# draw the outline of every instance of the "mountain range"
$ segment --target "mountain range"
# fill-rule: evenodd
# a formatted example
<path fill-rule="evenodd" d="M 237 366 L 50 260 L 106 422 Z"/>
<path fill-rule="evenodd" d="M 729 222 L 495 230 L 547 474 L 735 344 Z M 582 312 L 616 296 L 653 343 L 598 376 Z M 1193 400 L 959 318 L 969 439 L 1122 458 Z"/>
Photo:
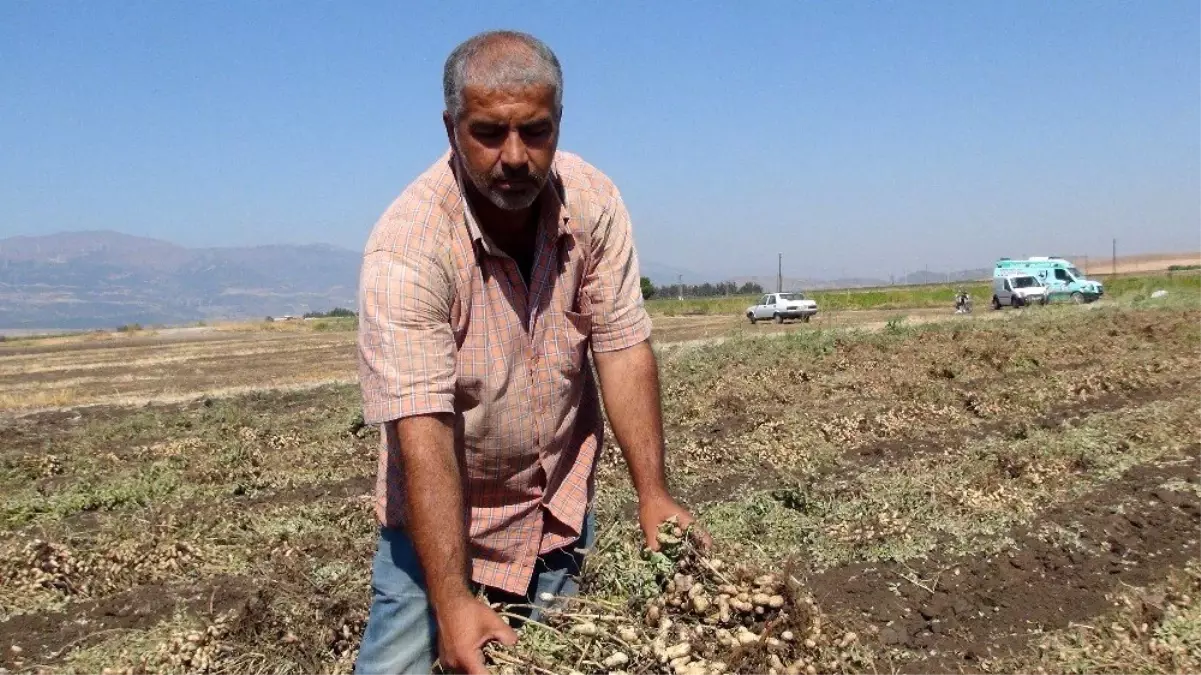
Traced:
<path fill-rule="evenodd" d="M 0 239 L 0 329 L 32 330 L 111 328 L 125 324 L 176 325 L 216 319 L 250 319 L 354 307 L 361 253 L 329 245 L 273 245 L 246 247 L 188 248 L 164 241 L 108 231 L 88 231 Z M 891 283 L 924 283 L 989 276 L 991 270 L 970 270 L 949 275 L 919 272 L 897 280 L 865 278 L 829 280 L 784 278 L 784 290 L 887 285 Z M 744 276 L 728 279 L 645 260 L 641 271 L 658 286 L 726 281 L 755 282 L 770 290 L 776 288 L 776 275 Z"/>
<path fill-rule="evenodd" d="M 354 306 L 360 253 L 328 245 L 280 245 L 220 248 L 187 248 L 163 241 L 106 231 L 95 231 L 0 239 L 0 327 L 10 329 L 78 329 L 111 327 L 127 324 L 181 324 L 216 318 L 242 319 Z"/>
<path fill-rule="evenodd" d="M 945 273 L 918 271 L 898 277 L 883 278 L 873 277 L 850 277 L 831 279 L 783 277 L 781 287 L 786 291 L 828 289 L 871 288 L 895 285 L 910 285 L 933 284 L 972 281 L 990 278 L 993 273 L 993 268 L 978 268 Z M 735 276 L 730 280 L 739 285 L 749 282 L 757 283 L 767 291 L 775 290 L 778 281 L 776 275 L 761 275 L 757 276 Z"/>

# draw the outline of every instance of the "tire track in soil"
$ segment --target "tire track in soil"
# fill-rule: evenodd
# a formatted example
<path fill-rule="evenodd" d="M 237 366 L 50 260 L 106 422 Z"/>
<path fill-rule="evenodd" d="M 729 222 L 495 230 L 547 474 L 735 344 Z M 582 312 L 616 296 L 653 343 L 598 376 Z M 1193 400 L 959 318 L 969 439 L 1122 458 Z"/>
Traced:
<path fill-rule="evenodd" d="M 323 383 L 310 388 L 290 389 L 285 387 L 239 393 L 229 397 L 199 393 L 184 400 L 169 402 L 150 402 L 138 405 L 118 404 L 90 404 L 52 410 L 32 411 L 18 411 L 17 417 L 6 418 L 7 412 L 0 410 L 0 458 L 18 458 L 28 454 L 43 454 L 45 447 L 51 447 L 85 430 L 88 425 L 119 421 L 134 415 L 143 414 L 170 416 L 195 416 L 219 403 L 236 399 L 248 413 L 265 414 L 280 410 L 288 411 L 300 406 L 311 406 L 321 403 L 324 397 L 338 399 L 338 390 L 344 386 L 336 383 Z M 120 452 L 128 448 L 124 438 L 114 438 L 109 446 L 101 447 L 98 452 Z M 348 434 L 357 432 L 348 423 Z"/>
<path fill-rule="evenodd" d="M 998 419 L 967 428 L 948 431 L 931 437 L 915 439 L 896 439 L 855 447 L 845 456 L 858 461 L 840 468 L 840 472 L 874 466 L 899 456 L 910 457 L 940 453 L 950 446 L 963 445 L 968 442 L 1003 433 L 1025 433 L 1025 429 L 1056 430 L 1066 425 L 1070 427 L 1094 414 L 1114 412 L 1119 410 L 1178 398 L 1182 391 L 1194 391 L 1201 381 L 1194 376 L 1131 390 L 1108 392 L 1083 401 L 1075 402 L 1042 415 L 1012 419 Z"/>
<path fill-rule="evenodd" d="M 1073 425 L 1093 414 L 1114 412 L 1124 408 L 1171 400 L 1178 397 L 1182 391 L 1195 390 L 1199 381 L 1195 378 L 1188 378 L 1187 383 L 1176 382 L 1124 392 L 1112 392 L 1055 409 L 1046 414 L 1017 420 L 1003 419 L 922 437 L 893 439 L 851 447 L 844 453 L 840 462 L 825 472 L 798 477 L 805 483 L 843 478 L 867 468 L 901 457 L 909 458 L 945 452 L 949 448 L 960 446 L 1000 433 L 1019 430 L 1019 425 L 1029 428 L 1055 430 L 1066 424 Z M 682 499 L 691 504 L 722 500 L 749 489 L 772 489 L 791 486 L 790 477 L 767 462 L 759 461 L 752 467 L 732 466 L 733 472 L 700 482 L 681 492 Z"/>
<path fill-rule="evenodd" d="M 67 609 L 18 615 L 0 623 L 0 668 L 32 669 L 31 664 L 43 664 L 56 661 L 75 649 L 86 647 L 90 641 L 112 632 L 146 630 L 180 612 L 218 614 L 235 609 L 241 609 L 256 592 L 254 580 L 237 577 L 220 577 L 206 580 L 204 584 L 149 584 L 100 598 L 72 603 Z M 19 655 L 10 651 L 9 645 L 18 645 L 22 651 Z"/>
<path fill-rule="evenodd" d="M 921 651 L 914 659 L 893 664 L 901 672 L 940 672 L 979 671 L 979 659 L 1009 654 L 1027 644 L 1033 629 L 1054 630 L 1104 614 L 1112 607 L 1106 596 L 1121 584 L 1141 586 L 1165 579 L 1171 569 L 1179 568 L 1198 554 L 1198 527 L 1201 522 L 1201 498 L 1193 491 L 1176 492 L 1159 487 L 1171 479 L 1181 479 L 1195 486 L 1201 481 L 1201 445 L 1195 445 L 1178 462 L 1134 467 L 1117 480 L 1072 502 L 1052 509 L 1037 521 L 1013 532 L 1014 552 L 979 557 L 935 558 L 910 567 L 903 564 L 850 565 L 813 576 L 808 581 L 822 609 L 867 624 L 867 633 L 876 632 L 879 645 Z M 1053 524 L 1079 533 L 1081 546 L 1044 541 L 1037 532 Z"/>
<path fill-rule="evenodd" d="M 376 475 L 363 475 L 333 481 L 295 486 L 282 489 L 257 492 L 252 496 L 213 495 L 208 497 L 192 499 L 168 506 L 152 506 L 146 512 L 144 517 L 151 522 L 161 522 L 170 517 L 210 512 L 214 509 L 227 509 L 250 510 L 263 505 L 272 507 L 373 497 L 376 480 Z M 62 536 L 87 532 L 96 529 L 101 519 L 101 511 L 83 511 L 66 517 L 61 522 Z M 22 530 L 13 531 L 9 534 L 27 534 L 31 532 L 41 532 L 42 525 L 35 523 Z"/>

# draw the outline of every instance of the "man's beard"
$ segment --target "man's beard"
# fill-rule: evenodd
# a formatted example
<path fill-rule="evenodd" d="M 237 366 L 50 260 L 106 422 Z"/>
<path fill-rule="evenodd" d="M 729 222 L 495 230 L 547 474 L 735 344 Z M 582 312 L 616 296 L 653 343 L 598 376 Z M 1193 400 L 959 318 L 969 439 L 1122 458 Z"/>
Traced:
<path fill-rule="evenodd" d="M 462 163 L 460 165 L 476 190 L 497 207 L 504 210 L 520 210 L 532 207 L 545 183 L 546 177 L 531 173 L 521 177 L 521 182 L 528 182 L 531 188 L 518 192 L 503 191 L 492 187 L 492 182 L 506 179 L 504 175 L 477 175 Z"/>
<path fill-rule="evenodd" d="M 522 210 L 531 207 L 541 192 L 548 177 L 532 171 L 520 176 L 509 176 L 504 174 L 502 170 L 484 174 L 475 174 L 460 157 L 457 162 L 460 170 L 465 174 L 477 191 L 497 207 L 503 210 Z M 518 181 L 529 184 L 531 188 L 518 192 L 512 192 L 500 190 L 491 186 L 495 182 L 507 179 Z"/>

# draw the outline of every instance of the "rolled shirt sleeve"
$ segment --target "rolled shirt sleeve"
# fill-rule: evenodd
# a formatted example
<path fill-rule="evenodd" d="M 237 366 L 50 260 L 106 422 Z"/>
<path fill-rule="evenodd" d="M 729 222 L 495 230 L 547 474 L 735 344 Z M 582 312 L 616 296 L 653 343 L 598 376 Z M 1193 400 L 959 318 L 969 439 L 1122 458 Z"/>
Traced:
<path fill-rule="evenodd" d="M 365 423 L 378 424 L 416 415 L 454 412 L 455 342 L 449 319 L 453 290 L 448 272 L 428 246 L 408 245 L 370 250 L 365 254 L 361 270 L 359 298 L 358 360 Z"/>
<path fill-rule="evenodd" d="M 633 346 L 648 339 L 651 333 L 651 323 L 643 305 L 639 266 L 629 214 L 616 188 L 612 187 L 612 195 L 602 216 L 598 221 L 591 240 L 590 271 L 585 275 L 584 290 L 592 305 L 593 323 L 591 338 L 593 352 L 617 351 Z"/>

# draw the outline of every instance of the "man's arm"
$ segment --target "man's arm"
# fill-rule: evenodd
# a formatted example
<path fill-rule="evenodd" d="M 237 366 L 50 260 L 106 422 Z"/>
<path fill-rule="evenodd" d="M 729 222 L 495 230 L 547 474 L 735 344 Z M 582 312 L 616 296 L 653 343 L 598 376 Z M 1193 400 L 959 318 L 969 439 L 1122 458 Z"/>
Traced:
<path fill-rule="evenodd" d="M 617 441 L 623 452 L 639 501 L 639 521 L 649 548 L 658 550 L 657 532 L 659 525 L 674 515 L 684 527 L 694 522 L 691 514 L 671 497 L 666 484 L 660 393 L 657 364 L 650 342 L 644 341 L 626 349 L 595 353 L 594 357 L 599 378 L 604 406 Z M 701 530 L 701 538 L 706 546 L 709 542 L 708 535 Z"/>
<path fill-rule="evenodd" d="M 657 528 L 667 519 L 676 516 L 683 527 L 691 524 L 694 517 L 672 499 L 666 486 L 660 394 L 656 360 L 650 344 L 651 324 L 642 302 L 639 269 L 629 214 L 615 186 L 609 185 L 609 200 L 589 239 L 592 267 L 584 277 L 583 291 L 588 297 L 594 314 L 591 343 L 606 412 L 629 469 L 639 500 L 639 520 L 649 548 L 658 549 Z M 702 541 L 707 545 L 710 539 L 701 531 Z"/>
<path fill-rule="evenodd" d="M 427 592 L 438 626 L 439 660 L 454 672 L 487 673 L 481 649 L 485 643 L 495 640 L 508 645 L 515 644 L 518 635 L 491 610 L 473 596 L 468 586 L 468 566 L 462 474 L 454 449 L 453 414 L 436 414 L 404 418 L 395 423 L 405 486 L 406 525 L 425 577 Z"/>
<path fill-rule="evenodd" d="M 400 465 L 397 479 L 405 485 L 405 524 L 423 571 L 430 605 L 438 625 L 439 661 L 455 672 L 486 673 L 481 647 L 493 639 L 512 645 L 517 635 L 488 607 L 474 598 L 468 587 L 466 515 L 461 474 L 454 446 L 454 341 L 449 322 L 453 289 L 449 272 L 440 262 L 433 238 L 413 231 L 421 226 L 405 220 L 404 209 L 388 210 L 378 243 L 375 233 L 361 270 L 359 344 L 360 380 L 364 401 L 364 418 L 368 424 L 381 424 L 388 437 L 389 459 Z"/>

